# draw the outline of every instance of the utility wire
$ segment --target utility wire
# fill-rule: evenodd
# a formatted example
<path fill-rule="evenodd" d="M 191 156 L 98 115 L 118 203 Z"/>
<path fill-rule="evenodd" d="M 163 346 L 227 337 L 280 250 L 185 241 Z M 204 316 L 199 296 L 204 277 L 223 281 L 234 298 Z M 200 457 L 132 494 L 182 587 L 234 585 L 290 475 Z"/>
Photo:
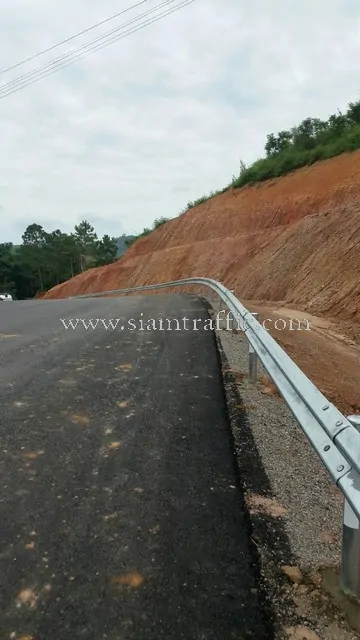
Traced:
<path fill-rule="evenodd" d="M 0 88 L 0 99 L 4 98 L 56 72 L 61 69 L 74 63 L 75 59 L 80 59 L 113 43 L 165 17 L 194 2 L 196 0 L 183 0 L 178 5 L 158 15 L 150 20 L 149 19 L 124 33 L 111 38 L 102 43 L 98 44 L 94 47 L 90 47 L 91 42 L 87 45 L 88 49 L 75 55 L 76 51 L 60 58 L 58 63 L 52 68 L 45 68 L 49 66 L 48 64 L 36 71 L 36 76 L 32 79 L 28 78 L 29 74 L 25 74 L 12 83 L 19 82 L 15 85 L 7 86 L 11 83 L 7 83 Z M 166 0 L 162 5 L 168 4 L 170 2 L 174 2 L 174 0 Z M 68 61 L 63 59 L 72 56 Z M 140 15 L 140 18 L 145 17 Z"/>
<path fill-rule="evenodd" d="M 142 13 L 121 25 L 90 41 L 84 44 L 77 49 L 73 50 L 46 64 L 24 74 L 12 80 L 7 82 L 0 86 L 0 96 L 3 91 L 7 91 L 10 87 L 14 87 L 26 79 L 29 79 L 55 66 L 57 67 L 61 63 L 70 58 L 73 58 L 77 53 L 90 47 L 97 42 L 107 39 L 111 35 L 140 20 L 144 17 L 153 13 L 158 9 L 175 2 L 175 0 L 163 0 L 162 2 L 151 9 Z"/>
<path fill-rule="evenodd" d="M 34 82 L 54 73 L 62 68 L 71 64 L 77 59 L 81 58 L 110 44 L 132 33 L 171 12 L 166 13 L 156 17 L 156 19 L 143 23 L 136 29 L 132 29 L 115 38 L 108 38 L 109 35 L 116 31 L 122 30 L 130 24 L 137 21 L 146 15 L 152 13 L 156 9 L 175 1 L 176 0 L 167 0 L 151 10 L 143 13 L 119 27 L 90 42 L 76 50 L 62 56 L 56 60 L 23 75 L 14 80 L 4 84 L 0 88 L 0 98 L 9 95 L 17 90 L 25 87 Z M 101 45 L 93 46 L 98 40 L 107 40 Z M 37 76 L 30 82 L 27 80 L 34 76 Z M 79 51 L 86 50 L 81 54 Z M 67 57 L 69 60 L 66 62 Z"/>
<path fill-rule="evenodd" d="M 149 0 L 142 0 L 135 4 L 130 7 L 115 14 L 81 31 L 72 36 L 67 38 L 56 44 L 15 64 L 3 70 L 0 70 L 0 75 L 1 75 L 22 65 L 70 41 L 106 23 L 147 2 Z"/>

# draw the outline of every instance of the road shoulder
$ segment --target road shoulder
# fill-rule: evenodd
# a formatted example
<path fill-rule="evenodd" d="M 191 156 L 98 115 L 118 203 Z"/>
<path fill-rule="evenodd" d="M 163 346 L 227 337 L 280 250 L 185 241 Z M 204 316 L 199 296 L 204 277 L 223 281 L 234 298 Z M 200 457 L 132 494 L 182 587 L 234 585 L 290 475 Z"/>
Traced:
<path fill-rule="evenodd" d="M 356 640 L 359 636 L 350 627 L 344 617 L 324 588 L 323 577 L 324 570 L 338 571 L 341 545 L 342 496 L 327 474 L 295 420 L 260 365 L 258 386 L 254 388 L 247 379 L 248 356 L 247 341 L 243 335 L 221 330 L 216 333 L 230 422 L 238 464 L 239 478 L 246 502 L 250 532 L 260 563 L 262 588 L 272 614 L 276 640 Z"/>

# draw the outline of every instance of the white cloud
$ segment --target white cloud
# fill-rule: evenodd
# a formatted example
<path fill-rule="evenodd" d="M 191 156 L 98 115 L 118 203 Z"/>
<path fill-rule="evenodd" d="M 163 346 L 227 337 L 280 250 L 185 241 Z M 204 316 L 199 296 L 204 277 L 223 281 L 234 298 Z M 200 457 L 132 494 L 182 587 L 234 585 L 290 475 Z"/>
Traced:
<path fill-rule="evenodd" d="M 254 0 L 245 3 L 238 0 L 198 0 L 180 11 L 0 101 L 0 241 L 18 241 L 27 224 L 37 221 L 49 230 L 59 227 L 68 232 L 82 218 L 93 220 L 98 234 L 132 232 L 149 225 L 156 216 L 176 216 L 187 201 L 228 183 L 238 169 L 240 157 L 247 163 L 262 155 L 266 133 L 290 127 L 309 115 L 325 117 L 359 98 L 358 63 L 360 56 L 360 7 L 357 0 L 328 0 L 327 4 L 310 0 Z M 3 69 L 128 6 L 136 0 L 103 0 L 101 4 L 88 1 L 2 0 L 0 11 L 0 60 Z M 98 29 L 0 77 L 0 84 L 55 58 L 161 2 L 149 0 L 145 6 Z"/>

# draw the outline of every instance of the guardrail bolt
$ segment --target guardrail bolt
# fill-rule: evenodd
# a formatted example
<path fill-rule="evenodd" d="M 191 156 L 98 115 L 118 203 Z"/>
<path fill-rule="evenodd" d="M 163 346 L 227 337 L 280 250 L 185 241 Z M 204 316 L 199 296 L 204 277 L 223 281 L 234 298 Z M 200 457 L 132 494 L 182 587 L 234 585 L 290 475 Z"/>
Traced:
<path fill-rule="evenodd" d="M 340 588 L 345 594 L 353 597 L 360 602 L 360 523 L 358 517 L 347 500 L 344 500 L 343 523 L 342 548 L 342 553 L 340 571 Z M 346 417 L 359 433 L 360 431 L 360 414 L 353 416 Z M 354 491 L 360 492 L 360 487 L 356 487 L 354 480 Z M 338 467 L 338 471 L 343 470 L 342 465 Z"/>
<path fill-rule="evenodd" d="M 326 451 L 330 450 L 330 445 L 326 445 L 324 448 L 324 451 Z"/>

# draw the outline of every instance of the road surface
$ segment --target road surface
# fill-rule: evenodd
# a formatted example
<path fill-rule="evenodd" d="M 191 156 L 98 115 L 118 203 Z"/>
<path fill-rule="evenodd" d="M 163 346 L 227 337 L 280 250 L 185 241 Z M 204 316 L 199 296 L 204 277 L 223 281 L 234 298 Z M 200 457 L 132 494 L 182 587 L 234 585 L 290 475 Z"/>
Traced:
<path fill-rule="evenodd" d="M 234 640 L 271 638 L 264 615 L 249 544 L 227 419 L 214 334 L 203 327 L 208 314 L 200 299 L 193 296 L 152 295 L 139 297 L 3 303 L 0 307 L 0 486 L 0 639 L 65 640 Z M 116 329 L 65 328 L 61 321 L 71 318 L 120 319 Z M 186 318 L 199 320 L 197 331 L 186 329 L 182 320 L 179 330 L 159 330 L 160 319 Z M 149 319 L 156 321 L 157 330 L 145 330 Z"/>

